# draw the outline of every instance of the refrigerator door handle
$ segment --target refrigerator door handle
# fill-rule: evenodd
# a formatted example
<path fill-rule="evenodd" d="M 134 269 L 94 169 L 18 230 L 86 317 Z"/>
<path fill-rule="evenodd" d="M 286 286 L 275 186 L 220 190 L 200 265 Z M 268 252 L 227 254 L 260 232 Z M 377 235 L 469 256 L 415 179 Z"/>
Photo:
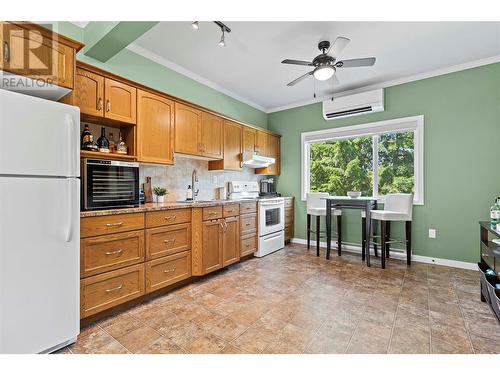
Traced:
<path fill-rule="evenodd" d="M 69 168 L 69 172 L 68 177 L 72 177 L 76 176 L 75 165 L 76 163 L 75 158 L 76 154 L 73 148 L 75 141 L 75 136 L 74 131 L 75 125 L 72 115 L 66 114 L 66 122 L 68 130 L 67 134 L 68 138 L 67 139 L 67 143 L 69 155 L 68 159 L 70 164 Z"/>
<path fill-rule="evenodd" d="M 67 227 L 65 237 L 65 241 L 67 242 L 71 242 L 73 229 L 73 202 L 74 188 L 73 184 L 74 178 L 67 178 L 67 210 L 68 214 L 67 221 Z"/>

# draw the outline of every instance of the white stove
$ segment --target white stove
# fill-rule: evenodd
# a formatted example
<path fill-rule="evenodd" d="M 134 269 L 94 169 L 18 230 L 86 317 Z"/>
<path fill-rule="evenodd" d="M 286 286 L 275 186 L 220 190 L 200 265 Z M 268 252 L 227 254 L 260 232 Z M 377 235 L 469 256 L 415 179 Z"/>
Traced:
<path fill-rule="evenodd" d="M 258 199 L 258 237 L 259 235 L 258 251 L 254 253 L 255 256 L 262 257 L 278 250 L 284 248 L 284 198 L 278 197 L 259 197 L 259 184 L 255 181 L 245 182 L 247 181 L 232 181 L 228 183 L 228 199 L 232 200 L 253 199 Z"/>

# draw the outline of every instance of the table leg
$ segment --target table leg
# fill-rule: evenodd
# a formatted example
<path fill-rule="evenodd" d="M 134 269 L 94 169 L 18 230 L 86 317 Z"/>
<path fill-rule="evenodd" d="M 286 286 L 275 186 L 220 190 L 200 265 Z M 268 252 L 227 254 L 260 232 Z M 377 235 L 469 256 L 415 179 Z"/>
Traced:
<path fill-rule="evenodd" d="M 371 239 L 370 241 L 371 235 L 371 208 L 372 202 L 368 201 L 366 201 L 365 211 L 366 225 L 366 242 L 365 247 L 366 249 L 365 254 L 366 258 L 367 266 L 370 267 L 370 247 Z"/>
<path fill-rule="evenodd" d="M 326 234 L 327 246 L 326 259 L 330 259 L 331 245 L 331 211 L 332 207 L 331 202 L 328 198 L 326 201 L 326 229 L 327 233 Z"/>

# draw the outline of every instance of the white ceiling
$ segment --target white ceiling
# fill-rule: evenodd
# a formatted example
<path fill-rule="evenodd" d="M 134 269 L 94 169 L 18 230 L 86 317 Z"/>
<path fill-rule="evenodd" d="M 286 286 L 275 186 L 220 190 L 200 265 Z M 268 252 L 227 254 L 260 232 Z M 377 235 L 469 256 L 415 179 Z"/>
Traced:
<path fill-rule="evenodd" d="M 189 22 L 161 22 L 135 41 L 129 48 L 241 100 L 268 111 L 313 99 L 313 79 L 309 78 L 293 87 L 286 87 L 287 83 L 308 71 L 310 67 L 286 65 L 280 63 L 284 58 L 310 60 L 319 53 L 317 43 L 322 40 L 334 41 L 337 36 L 349 37 L 351 41 L 341 55 L 341 59 L 372 57 L 378 58 L 374 67 L 339 69 L 337 73 L 340 85 L 332 89 L 332 81 L 322 82 L 316 81 L 316 92 L 319 97 L 380 84 L 500 55 L 500 23 L 474 22 L 271 22 L 230 22 L 225 22 L 233 31 L 226 36 L 227 47 L 222 48 L 217 45 L 220 38 L 220 29 L 212 22 L 200 22 L 200 30 L 194 31 Z"/>

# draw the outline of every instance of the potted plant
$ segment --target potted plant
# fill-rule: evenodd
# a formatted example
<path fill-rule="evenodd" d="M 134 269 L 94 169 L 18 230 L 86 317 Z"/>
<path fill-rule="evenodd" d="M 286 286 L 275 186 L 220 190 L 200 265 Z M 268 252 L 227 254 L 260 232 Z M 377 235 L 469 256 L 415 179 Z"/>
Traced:
<path fill-rule="evenodd" d="M 164 203 L 165 199 L 165 196 L 168 192 L 166 188 L 156 186 L 158 187 L 154 187 L 153 191 L 156 196 L 156 202 L 159 203 Z"/>

